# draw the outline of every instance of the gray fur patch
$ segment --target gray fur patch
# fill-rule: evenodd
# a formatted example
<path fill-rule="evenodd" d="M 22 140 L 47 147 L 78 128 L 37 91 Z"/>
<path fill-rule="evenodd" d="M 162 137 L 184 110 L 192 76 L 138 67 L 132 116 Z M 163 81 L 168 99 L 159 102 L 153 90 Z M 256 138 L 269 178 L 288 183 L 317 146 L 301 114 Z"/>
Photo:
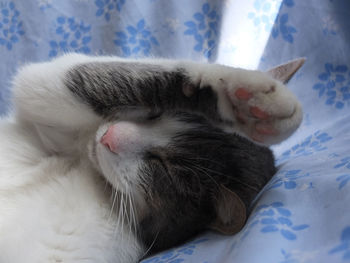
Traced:
<path fill-rule="evenodd" d="M 93 62 L 79 65 L 71 69 L 67 74 L 65 84 L 72 93 L 85 103 L 91 106 L 96 113 L 104 117 L 109 117 L 119 113 L 135 109 L 146 109 L 150 112 L 160 112 L 168 110 L 185 109 L 201 112 L 216 119 L 218 118 L 217 109 L 217 96 L 210 87 L 199 88 L 197 84 L 191 82 L 187 72 L 181 68 L 170 71 L 165 69 L 161 66 L 142 63 L 114 62 Z M 190 85 L 192 92 L 190 96 L 183 91 Z"/>

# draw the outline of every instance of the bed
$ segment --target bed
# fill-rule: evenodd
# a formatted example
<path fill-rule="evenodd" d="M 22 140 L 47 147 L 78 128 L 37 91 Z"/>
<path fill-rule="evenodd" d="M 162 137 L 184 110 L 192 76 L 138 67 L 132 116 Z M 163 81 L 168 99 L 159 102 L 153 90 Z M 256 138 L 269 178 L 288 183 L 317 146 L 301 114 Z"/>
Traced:
<path fill-rule="evenodd" d="M 289 87 L 297 96 L 304 106 L 304 120 L 298 131 L 286 141 L 273 147 L 279 170 L 252 205 L 252 212 L 244 228 L 235 236 L 223 236 L 210 232 L 202 234 L 185 244 L 145 259 L 142 263 L 175 263 L 282 262 L 286 263 L 309 262 L 342 262 L 350 261 L 350 129 L 350 2 L 346 0 L 246 0 L 198 1 L 178 0 L 174 1 L 156 0 L 64 0 L 60 1 L 46 0 L 11 0 L 0 2 L 0 114 L 5 115 L 10 109 L 10 81 L 17 68 L 25 63 L 50 59 L 68 51 L 73 51 L 91 54 L 111 54 L 127 57 L 159 56 L 170 58 L 182 58 L 264 70 L 297 57 L 307 57 L 306 63 L 290 82 Z"/>

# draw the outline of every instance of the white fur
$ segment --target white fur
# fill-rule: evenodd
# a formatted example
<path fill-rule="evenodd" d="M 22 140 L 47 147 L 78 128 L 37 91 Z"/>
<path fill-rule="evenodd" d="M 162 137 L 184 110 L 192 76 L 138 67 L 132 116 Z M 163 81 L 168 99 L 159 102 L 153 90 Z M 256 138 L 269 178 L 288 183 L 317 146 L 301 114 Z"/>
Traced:
<path fill-rule="evenodd" d="M 116 225 L 118 215 L 111 212 L 110 191 L 85 158 L 73 159 L 71 155 L 55 154 L 63 150 L 79 152 L 81 145 L 87 141 L 79 139 L 95 131 L 101 120 L 90 110 L 72 98 L 62 86 L 62 72 L 75 63 L 74 54 L 68 59 L 58 59 L 55 67 L 48 63 L 30 65 L 21 70 L 14 82 L 15 118 L 3 120 L 0 123 L 0 256 L 0 262 L 12 263 L 67 262 L 137 262 L 144 250 L 127 226 Z"/>
<path fill-rule="evenodd" d="M 0 128 L 1 144 L 0 153 L 0 262 L 12 263 L 65 262 L 116 262 L 116 257 L 122 262 L 135 262 L 142 252 L 141 247 L 133 236 L 126 229 L 116 228 L 114 215 L 110 216 L 109 194 L 105 190 L 105 185 L 85 163 L 75 164 L 63 157 L 53 156 L 48 156 L 40 150 L 40 146 L 31 137 L 30 131 L 16 123 L 1 123 Z"/>

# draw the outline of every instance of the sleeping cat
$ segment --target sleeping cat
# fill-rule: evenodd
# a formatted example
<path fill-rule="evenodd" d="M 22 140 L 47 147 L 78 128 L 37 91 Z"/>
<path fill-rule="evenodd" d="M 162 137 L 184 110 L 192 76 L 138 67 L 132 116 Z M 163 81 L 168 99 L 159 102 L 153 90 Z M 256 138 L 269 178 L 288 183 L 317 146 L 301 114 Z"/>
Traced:
<path fill-rule="evenodd" d="M 14 80 L 14 108 L 12 116 L 0 122 L 0 262 L 12 263 L 65 262 L 136 262 L 144 256 L 178 244 L 206 229 L 211 229 L 227 234 L 237 233 L 243 226 L 250 203 L 275 172 L 272 152 L 262 144 L 268 145 L 282 141 L 295 131 L 302 119 L 301 107 L 296 99 L 276 77 L 285 83 L 304 61 L 297 60 L 264 73 L 222 66 L 170 60 L 126 60 L 114 57 L 92 57 L 76 54 L 69 54 L 50 62 L 28 65 L 21 69 Z"/>

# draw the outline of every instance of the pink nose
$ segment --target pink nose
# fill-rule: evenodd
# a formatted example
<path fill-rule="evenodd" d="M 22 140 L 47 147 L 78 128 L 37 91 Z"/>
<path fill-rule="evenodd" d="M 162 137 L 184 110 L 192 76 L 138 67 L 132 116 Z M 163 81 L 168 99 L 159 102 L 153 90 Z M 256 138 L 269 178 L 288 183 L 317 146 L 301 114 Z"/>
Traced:
<path fill-rule="evenodd" d="M 117 148 L 116 146 L 116 142 L 114 132 L 114 126 L 110 126 L 106 132 L 102 137 L 100 141 L 100 143 L 106 147 L 112 152 L 116 153 Z"/>

